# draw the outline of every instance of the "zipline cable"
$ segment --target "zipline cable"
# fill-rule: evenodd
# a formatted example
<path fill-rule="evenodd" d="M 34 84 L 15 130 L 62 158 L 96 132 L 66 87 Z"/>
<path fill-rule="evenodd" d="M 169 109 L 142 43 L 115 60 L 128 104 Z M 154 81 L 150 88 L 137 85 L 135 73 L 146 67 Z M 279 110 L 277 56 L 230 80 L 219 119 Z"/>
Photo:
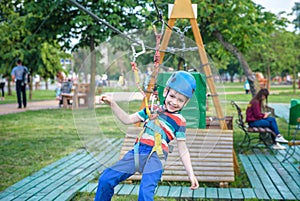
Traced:
<path fill-rule="evenodd" d="M 122 36 L 130 40 L 131 41 L 140 45 L 143 45 L 140 42 L 131 38 L 127 35 L 122 32 L 118 29 L 106 22 L 90 11 L 84 7 L 80 4 L 75 1 L 71 0 L 68 1 L 77 7 L 81 10 L 85 12 L 99 22 L 100 22 L 108 27 L 114 31 L 118 33 Z"/>
<path fill-rule="evenodd" d="M 100 18 L 96 15 L 87 9 L 77 2 L 73 0 L 68 0 L 69 2 L 75 6 L 89 15 L 97 21 L 103 24 L 111 29 L 117 33 L 118 33 L 123 37 L 141 46 L 143 45 L 138 41 L 130 37 L 126 34 L 122 32 L 118 29 Z M 163 21 L 162 17 L 162 13 L 161 10 L 159 10 L 155 1 L 156 0 L 153 0 L 157 14 L 159 19 L 156 21 L 160 21 L 165 24 L 169 29 L 173 30 L 167 23 Z M 152 50 L 156 50 L 156 49 L 145 45 L 146 48 Z M 160 51 L 165 52 L 167 51 L 160 50 Z"/>

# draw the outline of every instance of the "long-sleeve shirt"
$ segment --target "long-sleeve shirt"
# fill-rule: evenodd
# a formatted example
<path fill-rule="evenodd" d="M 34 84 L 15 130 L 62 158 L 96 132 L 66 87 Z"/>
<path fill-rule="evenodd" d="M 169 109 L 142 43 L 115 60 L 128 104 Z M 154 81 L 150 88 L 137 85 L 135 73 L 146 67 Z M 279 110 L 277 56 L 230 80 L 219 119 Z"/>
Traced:
<path fill-rule="evenodd" d="M 261 103 L 257 100 L 254 100 L 250 101 L 250 102 L 247 107 L 246 114 L 246 122 L 250 122 L 262 119 L 264 118 L 264 113 L 261 112 Z"/>

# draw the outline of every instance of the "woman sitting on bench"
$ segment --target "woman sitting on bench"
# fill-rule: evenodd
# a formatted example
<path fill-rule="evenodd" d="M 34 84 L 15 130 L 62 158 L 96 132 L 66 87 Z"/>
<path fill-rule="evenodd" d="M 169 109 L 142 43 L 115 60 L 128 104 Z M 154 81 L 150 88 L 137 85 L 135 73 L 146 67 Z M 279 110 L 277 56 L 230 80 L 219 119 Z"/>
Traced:
<path fill-rule="evenodd" d="M 246 114 L 246 122 L 248 122 L 249 126 L 252 127 L 262 127 L 271 129 L 276 135 L 276 137 L 272 135 L 273 143 L 272 149 L 285 149 L 285 147 L 279 144 L 279 142 L 284 143 L 288 143 L 288 141 L 282 136 L 280 134 L 276 120 L 274 117 L 269 117 L 270 113 L 262 113 L 261 109 L 263 105 L 263 101 L 266 100 L 266 103 L 269 93 L 269 92 L 266 88 L 262 88 L 253 98 L 250 102 L 247 107 Z"/>

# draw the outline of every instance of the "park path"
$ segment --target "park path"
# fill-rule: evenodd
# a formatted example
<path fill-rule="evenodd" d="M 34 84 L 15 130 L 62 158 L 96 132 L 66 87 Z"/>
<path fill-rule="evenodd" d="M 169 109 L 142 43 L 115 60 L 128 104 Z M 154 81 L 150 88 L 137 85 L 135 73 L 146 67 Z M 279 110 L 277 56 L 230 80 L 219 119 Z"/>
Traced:
<path fill-rule="evenodd" d="M 57 100 L 49 100 L 45 101 L 40 101 L 28 102 L 27 108 L 18 109 L 17 107 L 17 103 L 9 104 L 0 104 L 0 115 L 10 114 L 14 113 L 23 112 L 30 110 L 35 110 L 50 109 L 59 108 Z"/>
<path fill-rule="evenodd" d="M 10 114 L 15 113 L 22 112 L 30 110 L 54 109 L 55 109 L 59 108 L 58 101 L 54 99 L 55 100 L 38 101 L 28 102 L 28 104 L 27 108 L 18 109 L 17 107 L 17 103 L 9 104 L 0 104 L 0 115 Z M 132 93 L 128 92 L 110 92 L 109 95 L 113 95 L 113 98 L 118 101 L 135 100 L 142 100 L 142 97 L 140 93 L 136 92 Z M 280 117 L 284 118 L 288 123 L 289 113 L 289 109 L 290 105 L 288 104 L 276 103 L 269 103 L 269 106 L 273 107 L 275 110 L 275 114 Z M 240 95 L 245 93 L 243 92 L 225 92 L 223 93 L 230 94 L 235 94 Z M 277 93 L 280 91 L 273 91 L 273 93 Z M 222 94 L 222 92 L 219 93 Z"/>

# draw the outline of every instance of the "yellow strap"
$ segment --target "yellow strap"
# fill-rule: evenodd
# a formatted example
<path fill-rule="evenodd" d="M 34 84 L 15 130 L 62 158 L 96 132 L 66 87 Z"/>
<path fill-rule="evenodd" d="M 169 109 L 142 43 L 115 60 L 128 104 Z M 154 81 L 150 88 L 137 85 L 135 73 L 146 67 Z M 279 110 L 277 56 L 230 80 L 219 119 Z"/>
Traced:
<path fill-rule="evenodd" d="M 159 157 L 162 157 L 163 155 L 162 145 L 162 141 L 161 136 L 163 135 L 157 132 L 155 132 L 154 139 L 155 139 L 155 143 L 150 155 L 155 151 L 156 151 Z M 155 124 L 158 126 L 160 126 L 159 120 L 157 119 L 155 119 Z"/>

